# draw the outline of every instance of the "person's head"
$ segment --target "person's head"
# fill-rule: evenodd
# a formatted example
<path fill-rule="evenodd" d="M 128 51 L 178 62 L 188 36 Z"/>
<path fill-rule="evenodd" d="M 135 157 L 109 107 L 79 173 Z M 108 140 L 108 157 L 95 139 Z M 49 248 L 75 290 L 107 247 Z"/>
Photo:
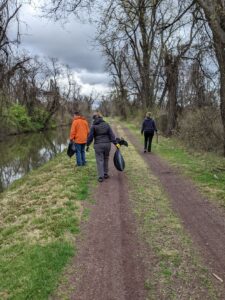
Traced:
<path fill-rule="evenodd" d="M 94 112 L 93 114 L 93 118 L 92 116 L 93 120 L 96 120 L 98 118 L 102 118 L 102 114 L 101 113 L 97 111 L 98 112 Z"/>
<path fill-rule="evenodd" d="M 151 118 L 151 112 L 147 112 L 146 114 L 146 118 Z"/>
<path fill-rule="evenodd" d="M 74 117 L 80 116 L 80 112 L 79 111 L 75 111 L 74 113 Z"/>

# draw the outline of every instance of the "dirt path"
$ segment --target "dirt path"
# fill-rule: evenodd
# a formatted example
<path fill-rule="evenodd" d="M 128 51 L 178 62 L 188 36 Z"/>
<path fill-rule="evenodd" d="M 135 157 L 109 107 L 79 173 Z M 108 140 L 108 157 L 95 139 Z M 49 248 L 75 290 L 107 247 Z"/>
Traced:
<path fill-rule="evenodd" d="M 179 215 L 185 227 L 190 234 L 194 242 L 199 249 L 202 256 L 206 264 L 214 274 L 215 273 L 223 279 L 224 290 L 225 288 L 225 215 L 205 198 L 201 195 L 191 182 L 184 178 L 175 170 L 169 167 L 166 162 L 161 160 L 159 157 L 152 153 L 143 154 L 143 147 L 134 135 L 128 130 L 128 129 L 123 128 L 128 138 L 135 146 L 138 151 L 144 158 L 146 162 L 153 172 L 160 180 L 166 192 L 171 199 L 173 208 Z"/>
<path fill-rule="evenodd" d="M 119 173 L 112 165 L 112 157 L 110 163 L 110 178 L 99 184 L 95 195 L 96 203 L 91 209 L 90 217 L 85 229 L 85 233 L 83 239 L 80 243 L 77 256 L 72 264 L 72 270 L 77 270 L 76 273 L 72 272 L 69 276 L 69 282 L 68 287 L 74 286 L 75 290 L 69 294 L 69 299 L 84 300 L 126 300 L 130 299 L 141 300 L 145 299 L 146 292 L 144 287 L 145 279 L 145 274 L 144 263 L 139 254 L 143 252 L 143 248 L 138 241 L 134 217 L 131 211 L 128 199 L 128 188 L 126 179 L 123 173 Z M 51 299 L 61 299 L 61 296 L 55 296 Z"/>

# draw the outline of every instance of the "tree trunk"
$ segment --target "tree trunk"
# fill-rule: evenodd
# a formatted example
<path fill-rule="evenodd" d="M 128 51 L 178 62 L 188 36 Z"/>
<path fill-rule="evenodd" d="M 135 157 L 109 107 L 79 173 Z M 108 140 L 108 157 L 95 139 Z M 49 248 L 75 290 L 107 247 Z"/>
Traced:
<path fill-rule="evenodd" d="M 149 108 L 150 110 L 151 106 L 150 95 L 149 83 L 147 79 L 142 77 L 141 94 L 142 109 L 145 111 Z"/>
<path fill-rule="evenodd" d="M 127 92 L 125 88 L 121 86 L 120 89 L 120 98 L 121 96 L 120 103 L 120 115 L 125 119 L 127 119 L 127 103 L 128 105 L 127 100 Z"/>
<path fill-rule="evenodd" d="M 165 65 L 167 81 L 168 95 L 168 101 L 167 105 L 168 113 L 168 120 L 167 124 L 166 135 L 168 136 L 172 135 L 172 133 L 176 126 L 177 118 L 177 98 L 178 80 L 178 76 L 179 70 L 178 72 L 179 61 L 178 61 L 176 56 L 174 56 L 171 54 L 167 53 L 165 56 Z"/>
<path fill-rule="evenodd" d="M 141 0 L 139 2 L 139 24 L 140 28 L 141 38 L 139 42 L 141 47 L 141 54 L 142 58 L 140 74 L 141 76 L 141 93 L 143 104 L 143 109 L 145 110 L 149 108 L 152 108 L 153 104 L 153 100 L 151 96 L 151 91 L 150 64 L 150 44 L 148 36 L 148 31 L 147 24 L 146 20 L 147 8 L 145 1 Z"/>
<path fill-rule="evenodd" d="M 215 41 L 215 47 L 217 59 L 219 64 L 220 76 L 220 108 L 223 126 L 223 142 L 224 140 L 223 147 L 223 153 L 225 157 L 225 49 L 225 44 L 219 43 Z"/>

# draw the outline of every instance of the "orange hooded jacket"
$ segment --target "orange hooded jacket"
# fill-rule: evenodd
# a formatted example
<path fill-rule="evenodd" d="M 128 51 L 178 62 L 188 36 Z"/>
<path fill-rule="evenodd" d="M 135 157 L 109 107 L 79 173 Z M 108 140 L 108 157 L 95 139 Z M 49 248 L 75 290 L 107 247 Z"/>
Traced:
<path fill-rule="evenodd" d="M 70 132 L 70 140 L 72 140 L 76 142 L 74 143 L 81 144 L 86 144 L 87 140 L 87 137 L 89 133 L 89 127 L 88 123 L 84 117 L 80 116 L 76 116 L 73 120 Z"/>

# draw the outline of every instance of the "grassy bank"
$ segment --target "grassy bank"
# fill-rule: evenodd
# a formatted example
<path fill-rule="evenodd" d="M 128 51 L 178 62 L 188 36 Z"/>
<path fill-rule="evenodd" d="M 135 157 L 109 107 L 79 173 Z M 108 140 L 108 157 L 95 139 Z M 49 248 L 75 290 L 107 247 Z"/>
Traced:
<path fill-rule="evenodd" d="M 89 187 L 96 181 L 95 174 L 95 162 L 93 153 L 88 154 L 88 167 L 74 168 L 74 159 L 69 159 L 64 152 L 48 163 L 19 180 L 15 182 L 10 188 L 1 195 L 0 230 L 0 242 L 1 246 L 0 253 L 0 268 L 1 272 L 0 281 L 0 299 L 47 299 L 49 295 L 54 289 L 60 275 L 68 261 L 75 254 L 75 240 L 83 214 L 86 215 L 82 202 L 88 198 L 89 192 Z"/>
<path fill-rule="evenodd" d="M 185 148 L 177 139 L 173 138 L 172 139 L 159 136 L 159 141 L 157 145 L 156 141 L 156 137 L 154 137 L 152 150 L 166 160 L 173 166 L 180 169 L 180 171 L 190 178 L 200 187 L 201 191 L 207 195 L 212 201 L 217 202 L 221 206 L 225 208 L 225 158 L 216 155 L 211 153 L 201 153 L 192 151 Z M 140 141 L 140 143 L 143 143 L 143 138 L 140 133 L 140 129 L 133 124 L 124 123 L 124 126 L 128 127 L 136 136 Z"/>
<path fill-rule="evenodd" d="M 126 162 L 126 172 L 129 183 L 129 194 L 139 225 L 140 232 L 152 251 L 150 255 L 151 259 L 148 263 L 149 277 L 145 284 L 148 294 L 148 299 L 220 299 L 218 292 L 213 287 L 211 281 L 212 277 L 209 273 L 203 266 L 202 262 L 189 237 L 184 230 L 180 220 L 173 211 L 169 200 L 165 195 L 157 178 L 153 176 L 150 172 L 141 156 L 137 152 L 131 143 L 128 148 L 122 149 Z M 121 127 L 118 131 L 120 136 L 127 138 Z"/>

